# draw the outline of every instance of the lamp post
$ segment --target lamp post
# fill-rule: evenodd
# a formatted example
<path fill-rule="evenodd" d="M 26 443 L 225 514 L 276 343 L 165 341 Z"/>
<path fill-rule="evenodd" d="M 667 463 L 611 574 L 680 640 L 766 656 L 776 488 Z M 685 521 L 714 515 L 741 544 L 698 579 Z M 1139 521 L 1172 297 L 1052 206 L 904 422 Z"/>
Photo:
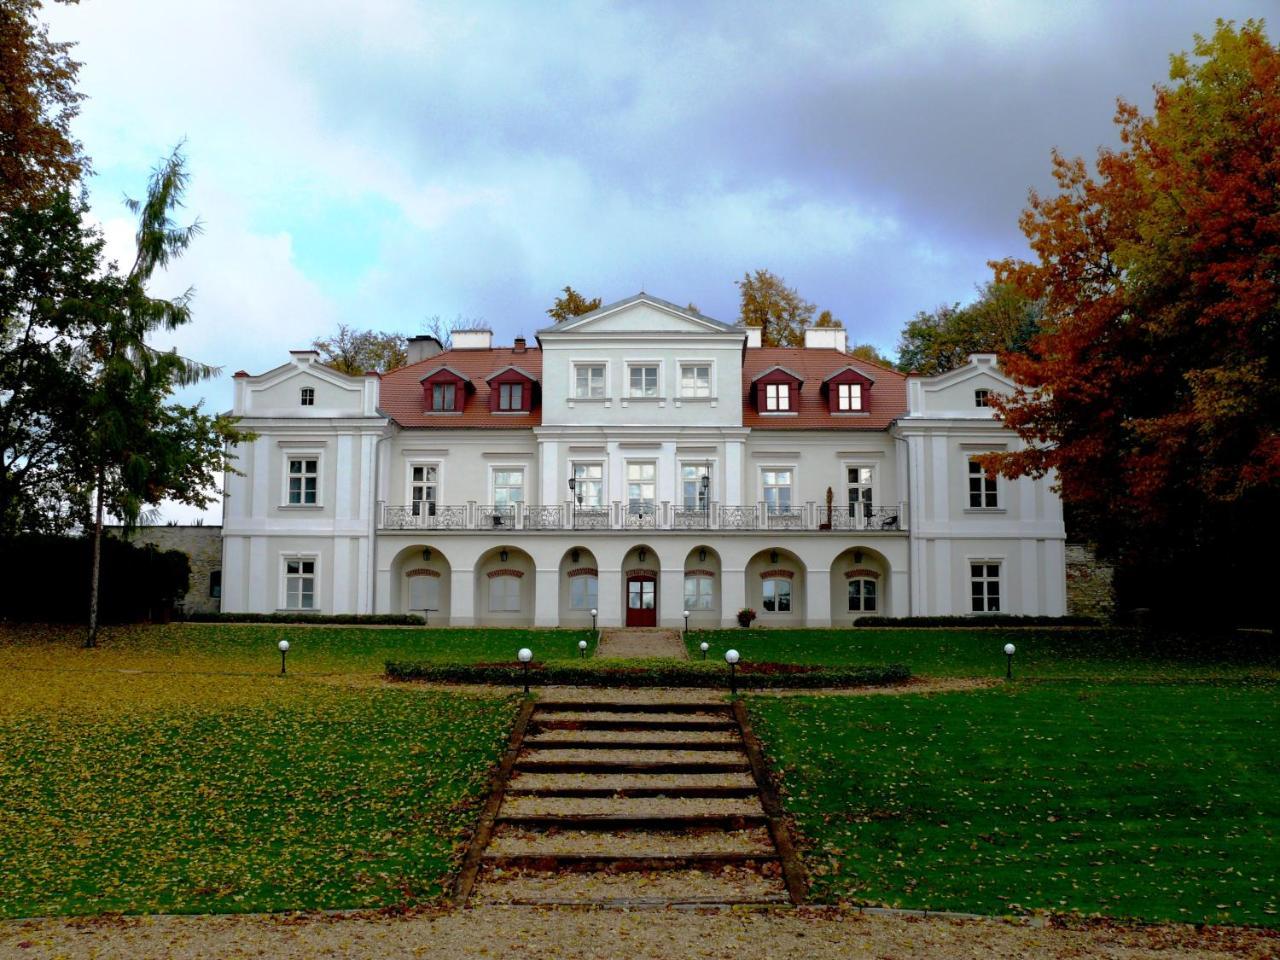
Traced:
<path fill-rule="evenodd" d="M 709 648 L 709 644 L 707 641 L 703 641 L 699 644 L 699 648 L 702 654 L 702 658 L 704 661 L 707 659 L 707 655 Z"/>
<path fill-rule="evenodd" d="M 524 693 L 529 694 L 529 665 L 533 655 L 531 649 L 527 648 L 520 648 L 517 655 L 519 661 L 523 664 L 524 682 Z"/>
<path fill-rule="evenodd" d="M 1007 660 L 1006 679 L 1012 679 L 1012 662 L 1013 656 L 1016 651 L 1016 646 L 1012 643 L 1006 643 L 1003 649 Z"/>
<path fill-rule="evenodd" d="M 597 623 L 598 608 L 591 608 L 590 613 L 592 620 L 592 627 L 593 635 L 597 635 L 597 639 L 598 639 L 596 623 Z"/>
<path fill-rule="evenodd" d="M 684 632 L 687 634 L 689 628 L 689 624 L 690 612 L 688 609 L 683 610 L 684 626 Z"/>
<path fill-rule="evenodd" d="M 736 665 L 740 658 L 739 652 L 735 649 L 728 649 L 725 654 L 725 661 L 729 664 L 731 673 L 731 694 L 736 696 Z"/>
<path fill-rule="evenodd" d="M 280 672 L 283 676 L 286 672 L 286 659 L 287 653 L 290 647 L 289 641 L 281 639 L 277 645 L 281 655 L 281 668 Z"/>
<path fill-rule="evenodd" d="M 578 642 L 578 648 L 580 652 L 580 658 L 585 659 L 588 643 L 585 639 Z"/>

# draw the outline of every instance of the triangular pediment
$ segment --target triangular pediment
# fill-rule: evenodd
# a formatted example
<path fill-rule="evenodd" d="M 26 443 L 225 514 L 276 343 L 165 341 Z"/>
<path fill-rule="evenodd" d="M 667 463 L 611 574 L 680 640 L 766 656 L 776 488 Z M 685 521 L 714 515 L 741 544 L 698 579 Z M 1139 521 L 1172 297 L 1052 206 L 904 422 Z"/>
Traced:
<path fill-rule="evenodd" d="M 590 334 L 719 333 L 726 334 L 741 333 L 741 329 L 720 322 L 695 311 L 647 294 L 642 293 L 601 307 L 589 313 L 565 320 L 539 331 L 539 335 L 552 334 Z"/>

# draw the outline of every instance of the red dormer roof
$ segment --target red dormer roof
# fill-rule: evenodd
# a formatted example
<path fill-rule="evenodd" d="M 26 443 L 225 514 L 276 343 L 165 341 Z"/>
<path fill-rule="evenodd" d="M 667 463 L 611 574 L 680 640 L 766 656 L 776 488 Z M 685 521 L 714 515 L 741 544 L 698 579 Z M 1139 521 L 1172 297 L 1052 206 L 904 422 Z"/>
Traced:
<path fill-rule="evenodd" d="M 885 430 L 894 419 L 907 414 L 906 376 L 892 369 L 830 349 L 761 347 L 745 350 L 742 384 L 743 425 L 758 430 Z M 757 411 L 752 399 L 753 386 L 758 379 L 778 367 L 798 380 L 821 383 L 836 377 L 848 368 L 874 383 L 866 391 L 866 413 L 856 416 L 832 414 L 823 390 L 799 390 L 792 399 L 793 416 L 766 415 Z"/>
<path fill-rule="evenodd" d="M 541 424 L 540 406 L 536 406 L 529 414 L 516 418 L 490 411 L 491 379 L 513 366 L 537 384 L 541 376 L 541 351 L 532 346 L 522 351 L 506 348 L 459 350 L 446 351 L 421 361 L 384 374 L 381 381 L 379 407 L 403 427 L 431 427 L 443 429 L 505 429 L 535 427 Z M 425 412 L 422 382 L 443 368 L 468 383 L 462 412 L 445 417 Z"/>

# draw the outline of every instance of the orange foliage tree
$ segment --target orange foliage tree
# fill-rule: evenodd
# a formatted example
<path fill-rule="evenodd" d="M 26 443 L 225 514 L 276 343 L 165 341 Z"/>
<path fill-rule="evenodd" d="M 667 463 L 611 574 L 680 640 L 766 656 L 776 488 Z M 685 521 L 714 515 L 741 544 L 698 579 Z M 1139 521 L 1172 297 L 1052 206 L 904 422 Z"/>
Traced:
<path fill-rule="evenodd" d="M 1160 552 L 1171 557 L 1275 518 L 1280 476 L 1280 121 L 1280 50 L 1269 42 L 1261 22 L 1219 22 L 1212 37 L 1195 37 L 1194 54 L 1171 57 L 1170 84 L 1158 86 L 1151 116 L 1120 100 L 1115 117 L 1122 145 L 1099 152 L 1094 172 L 1081 160 L 1052 156 L 1058 191 L 1050 197 L 1032 193 L 1021 223 L 1035 257 L 994 263 L 996 278 L 1044 305 L 1044 319 L 1028 353 L 1002 356 L 1006 371 L 1028 386 L 1027 392 L 994 403 L 1006 423 L 1028 442 L 1026 449 L 987 457 L 987 466 L 1010 477 L 1056 472 L 1074 521 L 1106 550 L 1117 555 Z"/>

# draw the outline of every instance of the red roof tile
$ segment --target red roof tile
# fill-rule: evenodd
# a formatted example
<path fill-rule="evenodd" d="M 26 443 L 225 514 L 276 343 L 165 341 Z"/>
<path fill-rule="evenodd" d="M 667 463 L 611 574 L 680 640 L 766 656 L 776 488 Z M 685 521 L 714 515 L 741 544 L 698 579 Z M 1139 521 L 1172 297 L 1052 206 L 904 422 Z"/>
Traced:
<path fill-rule="evenodd" d="M 894 419 L 907 414 L 906 376 L 892 369 L 829 349 L 763 347 L 746 350 L 742 377 L 743 425 L 756 430 L 885 430 Z M 804 379 L 795 415 L 762 415 L 756 411 L 751 394 L 752 382 L 762 373 L 777 365 Z M 868 411 L 866 415 L 832 414 L 821 388 L 824 380 L 833 373 L 850 366 L 875 380 L 868 392 Z"/>
<path fill-rule="evenodd" d="M 530 346 L 524 353 L 510 348 L 496 348 L 484 350 L 453 350 L 444 352 L 385 374 L 381 381 L 379 406 L 388 415 L 404 427 L 515 429 L 536 427 L 541 423 L 540 403 L 527 415 L 496 413 L 489 411 L 490 387 L 486 378 L 514 364 L 541 382 L 541 351 Z M 470 380 L 461 413 L 424 413 L 424 398 L 421 377 L 442 366 L 448 366 Z"/>

